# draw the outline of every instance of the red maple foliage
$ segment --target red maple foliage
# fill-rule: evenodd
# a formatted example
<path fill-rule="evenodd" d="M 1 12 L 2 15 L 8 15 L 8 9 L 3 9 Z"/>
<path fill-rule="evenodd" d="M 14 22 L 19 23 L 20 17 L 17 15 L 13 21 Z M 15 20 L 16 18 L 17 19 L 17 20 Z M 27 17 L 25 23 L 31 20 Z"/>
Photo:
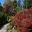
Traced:
<path fill-rule="evenodd" d="M 28 8 L 30 9 L 25 9 L 21 12 L 16 14 L 14 20 L 15 24 L 19 30 L 21 32 L 29 32 L 29 29 L 32 29 L 32 8 Z"/>

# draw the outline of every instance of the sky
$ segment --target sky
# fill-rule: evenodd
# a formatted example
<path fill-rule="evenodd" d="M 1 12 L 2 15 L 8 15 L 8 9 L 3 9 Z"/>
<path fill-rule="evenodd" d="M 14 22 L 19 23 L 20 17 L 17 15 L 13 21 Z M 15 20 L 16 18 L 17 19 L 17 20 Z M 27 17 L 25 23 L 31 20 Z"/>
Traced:
<path fill-rule="evenodd" d="M 24 5 L 24 0 L 21 0 L 21 5 Z"/>
<path fill-rule="evenodd" d="M 3 5 L 5 1 L 6 0 L 0 0 L 0 3 Z"/>
<path fill-rule="evenodd" d="M 0 0 L 0 3 L 3 5 L 5 1 L 6 0 Z M 25 0 L 21 0 L 21 5 L 23 5 L 23 1 Z M 18 1 L 19 0 L 17 0 L 17 1 Z"/>

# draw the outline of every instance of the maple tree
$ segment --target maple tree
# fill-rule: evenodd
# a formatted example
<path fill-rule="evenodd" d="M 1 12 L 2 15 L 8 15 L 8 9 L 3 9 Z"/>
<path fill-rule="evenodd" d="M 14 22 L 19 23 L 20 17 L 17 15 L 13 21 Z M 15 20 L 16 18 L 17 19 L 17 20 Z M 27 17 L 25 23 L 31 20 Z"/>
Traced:
<path fill-rule="evenodd" d="M 29 9 L 24 9 L 22 12 L 16 14 L 14 18 L 14 22 L 17 29 L 21 32 L 28 32 L 29 29 L 32 29 L 32 26 L 31 26 L 32 25 L 32 8 L 29 8 Z M 30 27 L 30 28 L 29 28 Z"/>

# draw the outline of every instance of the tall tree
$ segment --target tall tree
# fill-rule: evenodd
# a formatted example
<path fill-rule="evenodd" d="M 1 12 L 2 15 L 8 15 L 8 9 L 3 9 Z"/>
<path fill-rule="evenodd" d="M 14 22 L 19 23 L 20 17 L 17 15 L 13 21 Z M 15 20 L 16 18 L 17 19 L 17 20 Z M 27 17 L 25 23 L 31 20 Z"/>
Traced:
<path fill-rule="evenodd" d="M 1 6 L 1 2 L 0 4 L 0 11 L 2 11 L 3 7 Z"/>
<path fill-rule="evenodd" d="M 30 0 L 30 4 L 32 8 L 32 0 Z"/>
<path fill-rule="evenodd" d="M 18 1 L 14 0 L 13 5 L 15 9 L 17 6 L 17 2 Z"/>
<path fill-rule="evenodd" d="M 30 6 L 30 0 L 24 0 L 24 8 L 29 8 Z"/>

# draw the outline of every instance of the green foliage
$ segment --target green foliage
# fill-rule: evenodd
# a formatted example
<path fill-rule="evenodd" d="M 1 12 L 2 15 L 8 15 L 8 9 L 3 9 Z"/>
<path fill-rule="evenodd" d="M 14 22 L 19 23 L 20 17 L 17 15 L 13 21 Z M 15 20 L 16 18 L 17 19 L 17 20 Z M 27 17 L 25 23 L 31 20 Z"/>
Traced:
<path fill-rule="evenodd" d="M 1 12 L 3 8 L 0 2 L 0 10 Z"/>
<path fill-rule="evenodd" d="M 13 8 L 16 12 L 22 9 L 18 6 L 17 5 L 17 0 L 15 0 L 12 2 L 10 1 L 8 5 L 11 7 L 12 7 L 12 10 Z M 4 4 L 5 6 L 5 3 Z"/>
<path fill-rule="evenodd" d="M 17 2 L 18 1 L 14 0 L 13 5 L 15 9 L 17 6 Z"/>
<path fill-rule="evenodd" d="M 30 6 L 30 0 L 24 0 L 24 8 L 29 8 Z"/>
<path fill-rule="evenodd" d="M 7 15 L 4 14 L 6 13 L 0 12 L 0 22 L 3 21 L 7 21 Z"/>
<path fill-rule="evenodd" d="M 4 13 L 2 12 L 0 12 L 0 17 L 2 17 Z"/>
<path fill-rule="evenodd" d="M 21 7 L 16 7 L 16 11 L 19 12 L 21 9 Z"/>
<path fill-rule="evenodd" d="M 32 8 L 32 0 L 30 0 L 30 4 Z"/>
<path fill-rule="evenodd" d="M 0 11 L 2 11 L 3 7 L 1 5 L 0 7 Z"/>

